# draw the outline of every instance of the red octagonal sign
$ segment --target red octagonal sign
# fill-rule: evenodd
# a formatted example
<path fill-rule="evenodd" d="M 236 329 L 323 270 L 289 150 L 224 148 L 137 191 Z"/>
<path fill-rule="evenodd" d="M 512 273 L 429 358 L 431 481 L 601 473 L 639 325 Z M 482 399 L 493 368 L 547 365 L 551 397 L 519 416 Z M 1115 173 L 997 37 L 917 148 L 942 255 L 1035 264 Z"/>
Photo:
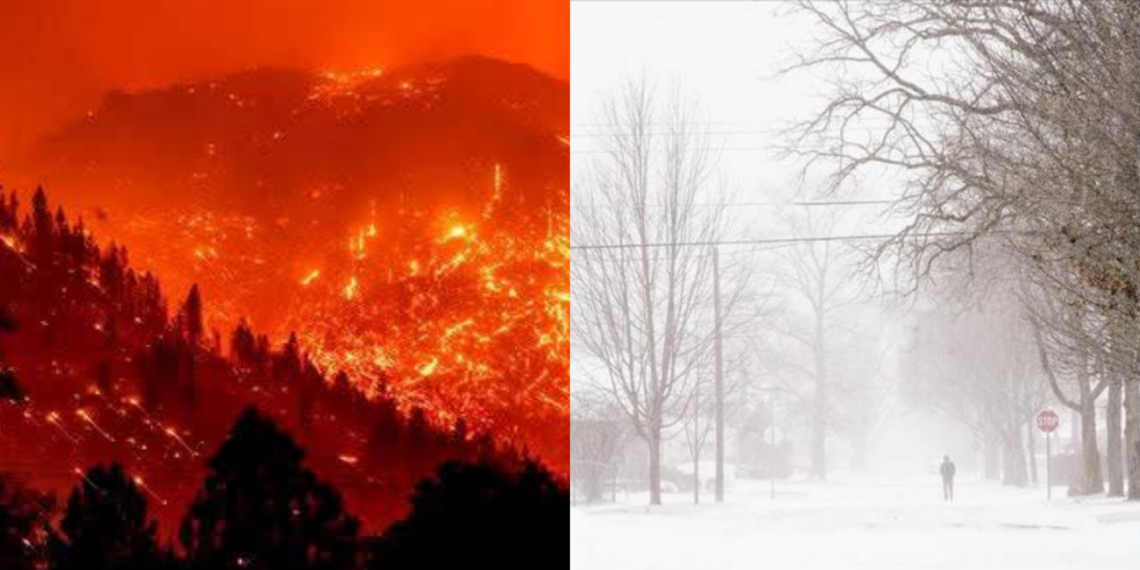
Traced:
<path fill-rule="evenodd" d="M 1055 431 L 1059 424 L 1059 417 L 1052 409 L 1045 409 L 1038 413 L 1036 417 L 1036 424 L 1039 430 L 1045 433 L 1050 433 Z"/>

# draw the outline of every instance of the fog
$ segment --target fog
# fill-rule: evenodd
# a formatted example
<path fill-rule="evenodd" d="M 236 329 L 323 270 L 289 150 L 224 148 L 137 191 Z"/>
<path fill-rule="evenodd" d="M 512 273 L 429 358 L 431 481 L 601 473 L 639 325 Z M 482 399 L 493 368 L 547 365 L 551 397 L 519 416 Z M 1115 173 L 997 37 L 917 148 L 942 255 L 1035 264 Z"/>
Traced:
<path fill-rule="evenodd" d="M 1135 343 L 1135 255 L 1091 238 L 1107 230 L 1131 245 L 1140 209 L 1130 188 L 1085 175 L 1088 165 L 1134 165 L 1134 154 L 1110 151 L 1128 135 L 1096 124 L 1140 123 L 1131 110 L 1103 118 L 1037 83 L 1044 62 L 1061 68 L 1056 83 L 1096 80 L 1108 101 L 1138 93 L 1135 80 L 1107 80 L 1096 68 L 1138 69 L 1123 46 L 1090 42 L 1080 61 L 1051 62 L 1046 39 L 1021 34 L 1017 52 L 956 27 L 970 8 L 906 3 L 579 3 L 571 6 L 571 251 L 572 344 L 571 353 L 571 568 L 752 568 L 757 559 L 742 544 L 775 541 L 764 556 L 781 567 L 912 567 L 933 554 L 941 567 L 989 568 L 995 555 L 1015 557 L 1014 567 L 1051 567 L 1065 547 L 1091 553 L 1084 560 L 1123 569 L 1140 561 L 1140 547 L 1123 538 L 1140 526 L 1140 494 L 1140 430 Z M 1135 13 L 1056 9 L 1077 29 L 1093 20 L 1135 31 Z M 822 528 L 847 536 L 832 555 L 808 552 Z M 998 29 L 1014 17 L 995 5 L 969 17 Z M 1089 184 L 1108 189 L 1086 210 Z M 1028 543 L 1002 529 L 1035 528 Z M 653 554 L 635 548 L 648 539 L 663 545 Z M 1078 527 L 1093 532 L 1063 537 L 1049 533 Z M 949 536 L 962 537 L 961 550 L 946 550 Z"/>
<path fill-rule="evenodd" d="M 631 80 L 645 80 L 661 95 L 679 86 L 700 109 L 695 120 L 706 141 L 714 171 L 701 193 L 724 194 L 725 216 L 732 226 L 722 238 L 727 241 L 886 234 L 904 222 L 884 212 L 900 191 L 886 174 L 839 195 L 828 194 L 819 180 L 823 174 L 809 171 L 805 181 L 800 161 L 785 155 L 786 129 L 809 117 L 823 99 L 819 81 L 800 75 L 779 76 L 797 51 L 809 50 L 813 40 L 812 23 L 783 6 L 727 5 L 711 9 L 695 4 L 650 8 L 634 4 L 597 6 L 582 3 L 572 9 L 572 177 L 576 182 L 574 197 L 582 193 L 594 161 L 607 150 L 607 137 L 613 130 L 600 115 L 611 91 Z M 897 401 L 906 334 L 915 300 L 898 301 L 867 289 L 858 248 L 864 244 L 839 242 L 825 254 L 834 261 L 826 286 L 836 294 L 834 313 L 830 317 L 827 361 L 853 392 L 874 391 L 858 405 L 834 413 L 863 415 L 859 429 L 872 434 L 857 459 L 850 433 L 836 432 L 835 449 L 828 452 L 838 469 L 880 470 L 924 473 L 930 460 L 950 451 L 962 452 L 972 464 L 970 435 L 937 414 L 908 410 Z M 792 260 L 814 249 L 823 256 L 825 244 L 795 243 L 722 246 L 723 264 L 748 273 L 747 303 L 741 302 L 741 312 L 751 312 L 726 351 L 740 354 L 744 362 L 734 372 L 749 390 L 773 388 L 797 389 L 783 412 L 794 423 L 802 421 L 798 399 L 810 397 L 810 377 L 801 370 L 811 363 L 810 350 L 803 350 L 802 330 L 812 319 L 810 303 L 788 278 L 795 270 Z M 584 390 L 591 386 L 592 357 L 578 344 L 572 352 L 574 389 Z M 747 399 L 764 399 L 756 393 L 743 394 L 733 403 L 747 408 Z M 807 437 L 796 433 L 798 425 L 788 431 L 792 438 Z M 816 234 L 803 227 L 811 218 Z M 806 469 L 807 457 L 795 458 Z M 645 22 L 635 30 L 632 21 Z"/>

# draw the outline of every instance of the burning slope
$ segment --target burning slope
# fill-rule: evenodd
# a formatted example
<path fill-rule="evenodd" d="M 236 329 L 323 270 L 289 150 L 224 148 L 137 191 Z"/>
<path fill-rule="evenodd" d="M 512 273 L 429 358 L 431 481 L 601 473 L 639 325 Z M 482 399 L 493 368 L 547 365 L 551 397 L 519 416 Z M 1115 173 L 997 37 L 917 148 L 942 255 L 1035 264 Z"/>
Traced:
<path fill-rule="evenodd" d="M 72 212 L 80 208 L 97 232 L 129 247 L 133 264 L 155 272 L 176 291 L 198 282 L 213 303 L 207 326 L 226 331 L 243 315 L 281 339 L 293 330 L 327 373 L 346 370 L 365 394 L 381 382 L 391 385 L 404 408 L 420 404 L 442 422 L 464 414 L 469 421 L 536 449 L 557 467 L 563 468 L 568 390 L 568 162 L 563 137 L 568 128 L 568 86 L 521 66 L 470 57 L 446 64 L 393 70 L 317 74 L 269 69 L 149 93 L 110 96 L 101 108 L 43 144 L 17 171 L 70 192 L 62 197 Z"/>
<path fill-rule="evenodd" d="M 568 246 L 565 220 L 531 238 L 501 230 L 490 210 L 471 220 L 453 212 L 442 220 L 420 223 L 409 239 L 384 240 L 376 222 L 365 223 L 349 240 L 343 255 L 309 271 L 298 283 L 309 291 L 288 313 L 287 327 L 302 331 L 301 338 L 317 363 L 330 370 L 344 370 L 371 383 L 379 380 L 381 375 L 392 376 L 406 403 L 427 406 L 448 422 L 458 414 L 492 422 L 495 414 L 522 413 L 520 425 L 567 413 L 568 386 L 565 375 L 568 321 Z"/>
<path fill-rule="evenodd" d="M 244 324 L 235 328 L 227 350 L 202 333 L 202 310 L 210 304 L 193 288 L 170 319 L 166 295 L 153 275 L 137 273 L 127 264 L 119 248 L 99 248 L 84 225 L 70 222 L 62 208 L 57 214 L 40 191 L 29 202 L 0 191 L 0 276 L 0 350 L 0 472 L 28 475 L 40 488 L 66 494 L 88 466 L 112 460 L 123 465 L 149 496 L 167 534 L 173 533 L 203 474 L 203 461 L 227 436 L 227 428 L 248 406 L 255 406 L 292 434 L 307 452 L 308 464 L 337 486 L 367 525 L 377 531 L 406 513 L 407 498 L 415 483 L 444 461 L 492 456 L 508 465 L 515 461 L 515 450 L 496 446 L 492 435 L 458 419 L 446 425 L 419 408 L 401 412 L 389 386 L 378 386 L 373 398 L 365 399 L 342 373 L 330 379 L 319 372 L 294 338 L 276 346 Z"/>

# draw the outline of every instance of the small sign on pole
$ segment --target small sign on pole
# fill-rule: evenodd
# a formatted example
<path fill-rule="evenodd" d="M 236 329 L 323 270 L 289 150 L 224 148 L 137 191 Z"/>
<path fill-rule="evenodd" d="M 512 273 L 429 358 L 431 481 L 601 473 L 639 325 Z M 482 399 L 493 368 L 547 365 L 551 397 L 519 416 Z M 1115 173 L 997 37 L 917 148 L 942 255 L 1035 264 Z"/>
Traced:
<path fill-rule="evenodd" d="M 1051 409 L 1046 409 L 1039 412 L 1036 417 L 1036 424 L 1039 430 L 1045 434 L 1046 438 L 1046 454 L 1047 458 L 1046 473 L 1047 500 L 1051 500 L 1051 435 L 1057 428 L 1060 422 L 1059 416 Z"/>

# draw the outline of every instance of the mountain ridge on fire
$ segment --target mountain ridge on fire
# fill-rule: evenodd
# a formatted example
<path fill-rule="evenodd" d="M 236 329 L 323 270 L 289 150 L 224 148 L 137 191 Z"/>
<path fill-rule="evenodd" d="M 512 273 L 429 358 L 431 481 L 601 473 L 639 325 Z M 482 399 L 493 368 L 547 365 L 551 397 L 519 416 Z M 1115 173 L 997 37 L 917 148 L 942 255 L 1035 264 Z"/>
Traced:
<path fill-rule="evenodd" d="M 203 329 L 221 331 L 221 344 L 232 342 L 229 332 L 244 321 L 265 332 L 273 345 L 285 344 L 292 332 L 316 369 L 331 377 L 344 370 L 356 391 L 373 398 L 385 390 L 403 414 L 419 408 L 434 421 L 448 426 L 462 418 L 472 429 L 533 450 L 558 472 L 567 469 L 568 363 L 569 85 L 527 67 L 476 56 L 441 63 L 345 72 L 263 69 L 141 92 L 110 94 L 101 106 L 40 143 L 8 166 L 21 187 L 42 183 L 97 235 L 130 248 L 132 265 L 160 276 L 170 290 L 185 291 L 197 283 L 204 297 Z"/>
<path fill-rule="evenodd" d="M 248 406 L 257 406 L 283 427 L 308 451 L 306 462 L 343 493 L 351 510 L 361 515 L 366 528 L 376 532 L 404 515 L 415 484 L 445 461 L 489 460 L 506 466 L 517 465 L 518 453 L 494 441 L 492 434 L 476 432 L 461 418 L 446 426 L 417 407 L 402 413 L 384 383 L 367 400 L 342 372 L 329 379 L 313 365 L 294 335 L 277 347 L 242 321 L 233 331 L 225 348 L 219 334 L 204 327 L 202 315 L 208 303 L 195 285 L 172 312 L 157 277 L 131 269 L 126 248 L 115 245 L 100 247 L 82 221 L 71 222 L 62 206 L 53 210 L 41 189 L 22 208 L 15 192 L 0 192 L 0 294 L 0 446 L 0 472 L 27 475 L 38 488 L 63 493 L 92 465 L 110 460 L 123 465 L 149 500 L 153 515 L 168 532 L 194 496 L 205 470 L 204 460 L 227 436 L 227 430 Z"/>

